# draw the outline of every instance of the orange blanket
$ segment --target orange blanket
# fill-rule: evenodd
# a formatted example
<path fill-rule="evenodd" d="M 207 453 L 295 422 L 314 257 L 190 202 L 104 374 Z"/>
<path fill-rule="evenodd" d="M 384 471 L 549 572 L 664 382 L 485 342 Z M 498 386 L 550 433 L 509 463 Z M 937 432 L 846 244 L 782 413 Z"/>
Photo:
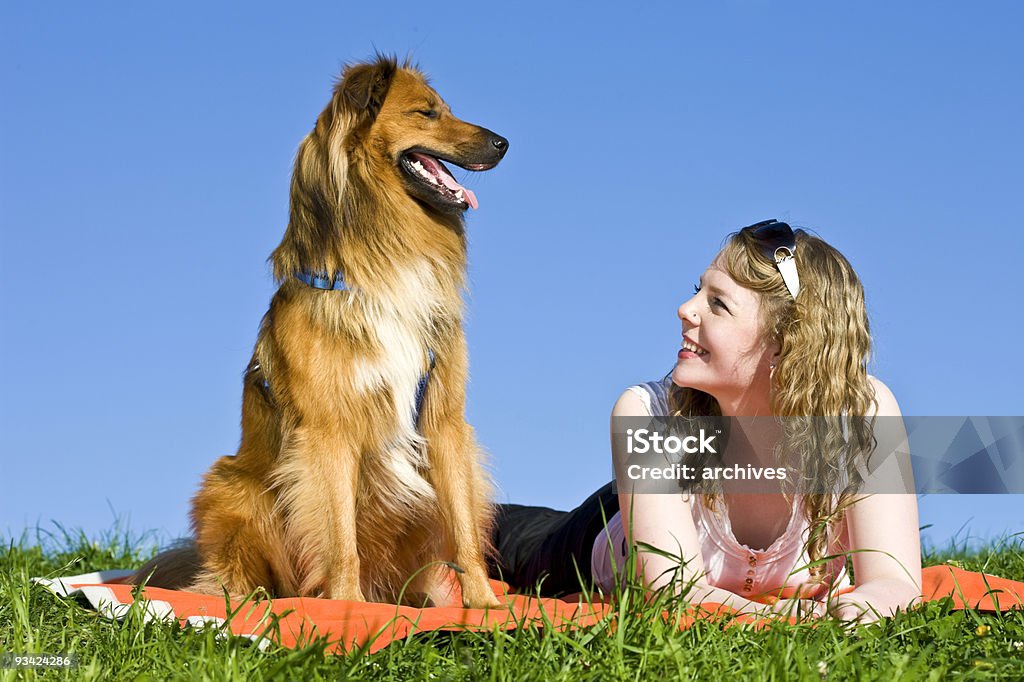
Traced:
<path fill-rule="evenodd" d="M 335 654 L 362 648 L 372 653 L 415 632 L 439 630 L 489 630 L 495 628 L 509 630 L 531 623 L 538 626 L 581 627 L 597 623 L 611 613 L 610 604 L 589 604 L 567 599 L 541 599 L 509 594 L 507 584 L 491 581 L 496 593 L 508 601 L 509 609 L 481 610 L 458 608 L 413 608 L 387 604 L 338 601 L 310 598 L 276 599 L 272 601 L 232 603 L 230 615 L 224 598 L 149 587 L 144 590 L 146 618 L 176 619 L 183 624 L 199 627 L 210 624 L 225 625 L 232 635 L 249 637 L 262 644 L 271 640 L 292 648 L 318 637 L 327 637 Z M 923 569 L 923 594 L 926 602 L 951 596 L 956 607 L 992 612 L 1024 607 L 1024 583 L 943 565 Z M 115 582 L 126 572 L 109 572 L 40 582 L 59 594 L 83 596 L 91 605 L 112 618 L 122 618 L 133 601 L 133 586 Z M 713 603 L 693 608 L 691 615 L 679 624 L 686 628 L 698 618 L 734 616 L 729 623 L 767 623 L 749 615 L 735 616 L 733 610 Z"/>

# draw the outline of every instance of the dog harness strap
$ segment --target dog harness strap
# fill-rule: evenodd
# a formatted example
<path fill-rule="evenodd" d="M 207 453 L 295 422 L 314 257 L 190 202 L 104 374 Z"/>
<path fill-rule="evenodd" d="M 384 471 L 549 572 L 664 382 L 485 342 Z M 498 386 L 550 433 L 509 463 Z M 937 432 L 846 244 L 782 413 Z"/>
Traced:
<path fill-rule="evenodd" d="M 315 272 L 301 271 L 295 273 L 295 277 L 306 284 L 317 289 L 328 290 L 348 290 L 348 286 L 345 281 L 343 273 L 339 271 L 332 277 L 327 272 Z"/>
<path fill-rule="evenodd" d="M 428 349 L 428 354 L 430 362 L 427 370 L 420 379 L 417 386 L 416 395 L 413 418 L 415 424 L 419 424 L 419 417 L 422 411 L 423 402 L 430 377 L 430 374 L 434 367 L 435 363 L 435 354 L 432 349 Z"/>
<path fill-rule="evenodd" d="M 414 409 L 413 414 L 413 422 L 418 425 L 420 415 L 422 411 L 423 401 L 424 400 L 431 373 L 435 364 L 435 354 L 432 349 L 428 349 L 430 364 L 427 370 L 421 377 L 417 385 Z M 270 387 L 267 379 L 263 376 L 261 384 L 262 388 L 269 393 Z M 253 370 L 259 370 L 259 363 L 253 365 Z"/>
<path fill-rule="evenodd" d="M 344 279 L 343 273 L 339 271 L 332 278 L 327 272 L 318 272 L 300 271 L 295 273 L 295 277 L 309 286 L 323 290 L 348 290 L 348 286 Z M 436 356 L 433 350 L 428 348 L 429 366 L 426 372 L 421 376 L 416 389 L 413 417 L 413 423 L 418 424 L 431 372 L 435 365 Z M 269 390 L 269 384 L 264 377 L 263 384 L 264 388 Z"/>

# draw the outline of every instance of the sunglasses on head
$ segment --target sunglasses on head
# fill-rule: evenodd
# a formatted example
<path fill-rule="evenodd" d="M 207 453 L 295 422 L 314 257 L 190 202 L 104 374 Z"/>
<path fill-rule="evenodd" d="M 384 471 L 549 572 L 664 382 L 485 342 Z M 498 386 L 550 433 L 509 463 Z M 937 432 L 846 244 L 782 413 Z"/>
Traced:
<path fill-rule="evenodd" d="M 743 228 L 741 232 L 749 232 L 760 247 L 765 257 L 774 262 L 780 273 L 788 290 L 795 299 L 800 289 L 800 284 L 795 261 L 796 237 L 791 227 L 786 223 L 772 219 L 763 221 Z"/>

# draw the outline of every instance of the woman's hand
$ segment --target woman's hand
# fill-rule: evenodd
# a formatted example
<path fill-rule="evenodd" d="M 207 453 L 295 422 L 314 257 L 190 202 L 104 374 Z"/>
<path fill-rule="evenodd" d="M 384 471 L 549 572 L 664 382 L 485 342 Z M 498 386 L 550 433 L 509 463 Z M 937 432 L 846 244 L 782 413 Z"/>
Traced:
<path fill-rule="evenodd" d="M 874 623 L 883 615 L 869 603 L 848 595 L 840 595 L 830 604 L 828 610 L 829 615 L 839 620 L 854 623 Z"/>
<path fill-rule="evenodd" d="M 811 599 L 803 599 L 792 598 L 775 600 L 770 606 L 770 612 L 789 617 L 794 617 L 799 620 L 820 618 L 827 615 L 827 608 L 825 603 Z"/>
<path fill-rule="evenodd" d="M 851 592 L 837 596 L 830 602 L 828 610 L 833 617 L 841 620 L 860 623 L 874 623 L 882 617 L 889 617 L 910 607 L 921 598 L 920 588 L 906 580 L 877 580 L 859 586 Z"/>

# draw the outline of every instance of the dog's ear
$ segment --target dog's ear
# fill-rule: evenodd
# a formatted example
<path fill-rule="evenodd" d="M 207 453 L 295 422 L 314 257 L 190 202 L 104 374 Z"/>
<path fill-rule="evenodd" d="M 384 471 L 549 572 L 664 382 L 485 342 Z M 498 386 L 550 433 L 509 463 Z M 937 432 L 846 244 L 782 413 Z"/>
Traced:
<path fill-rule="evenodd" d="M 379 112 L 386 97 L 397 68 L 397 63 L 394 57 L 378 56 L 377 60 L 371 63 L 350 65 L 345 68 L 337 88 L 337 93 L 343 101 L 342 105 L 373 120 Z"/>

